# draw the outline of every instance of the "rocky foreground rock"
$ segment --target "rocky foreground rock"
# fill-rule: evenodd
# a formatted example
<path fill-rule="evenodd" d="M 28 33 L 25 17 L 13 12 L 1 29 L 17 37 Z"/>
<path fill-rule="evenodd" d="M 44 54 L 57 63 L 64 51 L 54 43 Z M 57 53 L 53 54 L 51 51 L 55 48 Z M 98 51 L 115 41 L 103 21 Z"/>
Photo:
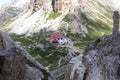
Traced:
<path fill-rule="evenodd" d="M 39 80 L 43 79 L 48 80 L 55 80 L 53 76 L 52 77 L 51 73 L 48 72 L 43 65 L 38 62 L 24 49 L 13 41 L 10 37 L 6 35 L 1 32 L 0 33 L 0 80 Z"/>
<path fill-rule="evenodd" d="M 0 32 L 0 80 L 25 80 L 27 79 L 26 74 L 25 59 L 23 55 L 20 50 L 19 48 L 18 50 L 17 46 L 16 48 L 14 42 L 8 37 L 2 34 L 4 33 Z"/>
<path fill-rule="evenodd" d="M 66 78 L 65 80 L 120 80 L 120 32 L 118 31 L 119 25 L 119 16 L 118 12 L 114 12 L 113 19 L 114 19 L 114 23 L 113 34 L 110 35 L 106 35 L 101 38 L 96 39 L 96 41 L 89 45 L 88 45 L 83 54 L 81 54 L 78 56 L 72 59 L 69 63 L 67 67 Z"/>

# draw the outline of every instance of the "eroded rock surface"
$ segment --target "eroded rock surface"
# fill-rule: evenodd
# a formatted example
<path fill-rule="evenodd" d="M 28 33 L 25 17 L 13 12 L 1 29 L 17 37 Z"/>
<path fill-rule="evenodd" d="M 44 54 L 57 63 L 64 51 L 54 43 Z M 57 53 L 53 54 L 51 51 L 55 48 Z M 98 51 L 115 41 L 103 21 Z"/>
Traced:
<path fill-rule="evenodd" d="M 1 32 L 0 33 L 0 80 L 43 80 L 41 79 L 50 80 L 55 80 L 55 78 L 50 74 L 52 73 L 49 73 L 43 65 L 38 62 L 24 49 L 13 41 L 10 37 L 6 35 Z"/>
<path fill-rule="evenodd" d="M 113 34 L 108 36 L 104 36 L 100 39 L 96 39 L 96 41 L 88 46 L 83 54 L 82 56 L 82 54 L 79 56 L 72 59 L 68 65 L 66 76 L 66 80 L 120 80 L 120 51 L 120 33 L 118 34 Z"/>
<path fill-rule="evenodd" d="M 119 12 L 117 11 L 115 11 L 113 17 L 114 22 L 113 33 L 110 35 L 104 35 L 101 39 L 99 38 L 95 40 L 96 41 L 89 45 L 88 45 L 83 54 L 81 54 L 78 56 L 72 59 L 68 65 L 66 75 L 66 79 L 64 80 L 120 80 L 120 44 L 119 46 L 120 42 L 120 32 L 118 31 L 119 27 Z"/>
<path fill-rule="evenodd" d="M 0 33 L 0 80 L 26 80 L 27 78 L 26 74 L 25 59 L 19 48 L 18 48 L 14 46 L 14 42 L 8 37 L 1 32 Z"/>

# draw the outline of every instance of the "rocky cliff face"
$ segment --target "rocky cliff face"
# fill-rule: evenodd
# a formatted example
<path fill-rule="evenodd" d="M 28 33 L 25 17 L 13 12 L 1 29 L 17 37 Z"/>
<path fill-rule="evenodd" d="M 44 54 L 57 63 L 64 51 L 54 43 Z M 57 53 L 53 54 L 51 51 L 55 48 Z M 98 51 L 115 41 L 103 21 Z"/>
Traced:
<path fill-rule="evenodd" d="M 119 43 L 120 37 L 120 32 L 118 32 L 119 21 L 119 17 L 118 12 L 115 12 L 114 18 L 112 19 L 114 19 L 114 23 L 113 34 L 109 35 L 106 35 L 99 39 L 95 39 L 97 40 L 88 46 L 87 47 L 83 54 L 81 54 L 78 56 L 72 59 L 68 65 L 66 75 L 66 79 L 64 80 L 120 80 L 120 50 L 120 45 L 119 47 L 120 41 Z"/>
<path fill-rule="evenodd" d="M 27 79 L 26 75 L 25 60 L 23 55 L 19 49 L 14 46 L 14 44 L 7 36 L 3 35 L 4 34 L 0 32 L 0 80 L 25 80 Z"/>
<path fill-rule="evenodd" d="M 32 9 L 33 11 L 37 11 L 41 9 L 42 9 L 47 12 L 48 12 L 52 10 L 52 4 L 51 6 L 52 0 L 30 0 L 29 9 Z"/>
<path fill-rule="evenodd" d="M 57 13 L 64 13 L 68 8 L 69 10 L 69 8 L 71 4 L 71 0 L 31 0 L 30 3 L 30 9 L 34 9 L 32 10 L 37 11 L 41 8 L 42 8 L 43 5 L 43 9 L 46 11 L 49 11 L 50 9 Z M 46 3 L 50 3 L 52 5 L 46 5 Z"/>
<path fill-rule="evenodd" d="M 59 13 L 63 13 L 70 8 L 71 4 L 72 1 L 70 0 L 52 0 L 52 3 L 53 11 Z"/>
<path fill-rule="evenodd" d="M 26 73 L 25 67 L 25 63 L 24 58 L 21 54 L 21 53 L 16 51 L 19 49 L 11 48 L 13 49 L 5 50 L 3 51 L 2 49 L 0 52 L 0 80 L 26 80 L 27 78 L 25 73 Z"/>

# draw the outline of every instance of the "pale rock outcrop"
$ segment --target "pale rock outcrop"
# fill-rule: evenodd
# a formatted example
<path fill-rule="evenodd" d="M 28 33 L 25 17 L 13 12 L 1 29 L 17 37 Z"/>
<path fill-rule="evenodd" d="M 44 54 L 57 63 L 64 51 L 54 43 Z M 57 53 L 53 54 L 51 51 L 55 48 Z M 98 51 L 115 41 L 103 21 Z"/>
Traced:
<path fill-rule="evenodd" d="M 53 11 L 57 13 L 63 13 L 68 9 L 70 8 L 71 4 L 71 0 L 52 0 L 52 3 Z"/>
<path fill-rule="evenodd" d="M 71 0 L 31 0 L 30 3 L 30 4 L 29 8 L 35 10 L 33 11 L 37 11 L 42 8 L 44 9 L 42 10 L 49 11 L 49 8 L 51 11 L 51 7 L 53 11 L 57 13 L 63 13 L 70 8 L 71 4 Z M 46 3 L 51 3 L 51 5 L 46 5 Z"/>
<path fill-rule="evenodd" d="M 34 10 L 32 11 L 37 11 L 41 9 L 41 8 L 46 11 L 47 11 L 51 10 L 51 5 L 48 5 L 49 2 L 52 2 L 52 0 L 30 0 L 30 3 L 29 8 L 32 9 Z M 46 3 L 47 3 L 47 4 L 46 5 Z"/>

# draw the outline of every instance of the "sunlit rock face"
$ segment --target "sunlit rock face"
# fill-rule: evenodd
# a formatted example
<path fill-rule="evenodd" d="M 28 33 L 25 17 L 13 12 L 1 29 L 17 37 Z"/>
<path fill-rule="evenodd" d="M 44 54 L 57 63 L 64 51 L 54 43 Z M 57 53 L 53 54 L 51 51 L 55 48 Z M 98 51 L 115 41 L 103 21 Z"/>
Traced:
<path fill-rule="evenodd" d="M 68 9 L 69 9 L 69 8 L 71 4 L 71 0 L 52 0 L 53 11 L 58 13 L 62 13 Z"/>
<path fill-rule="evenodd" d="M 57 13 L 64 13 L 68 8 L 69 10 L 69 8 L 71 4 L 71 0 L 31 0 L 30 3 L 30 7 L 28 8 L 35 10 L 33 11 L 38 11 L 39 9 L 43 7 L 44 11 L 45 9 L 46 11 L 50 9 L 50 8 L 47 7 L 52 7 L 52 10 Z M 46 5 L 46 3 L 51 3 L 51 6 Z"/>
<path fill-rule="evenodd" d="M 41 9 L 41 8 L 45 11 L 47 12 L 51 10 L 52 7 L 50 6 L 52 5 L 47 5 L 50 3 L 51 4 L 52 0 L 30 0 L 29 8 L 33 10 L 33 11 L 37 11 Z"/>

